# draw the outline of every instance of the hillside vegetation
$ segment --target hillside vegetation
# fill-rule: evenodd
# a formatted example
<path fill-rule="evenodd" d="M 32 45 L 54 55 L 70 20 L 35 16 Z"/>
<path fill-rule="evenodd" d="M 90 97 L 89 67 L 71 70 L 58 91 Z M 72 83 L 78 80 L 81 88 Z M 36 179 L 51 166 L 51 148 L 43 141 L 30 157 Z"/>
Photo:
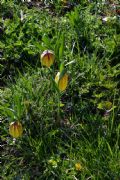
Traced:
<path fill-rule="evenodd" d="M 118 1 L 90 1 L 86 0 L 82 1 L 62 0 L 39 1 L 1 0 L 0 3 L 0 179 L 7 180 L 86 180 L 120 180 L 120 81 L 120 6 Z"/>

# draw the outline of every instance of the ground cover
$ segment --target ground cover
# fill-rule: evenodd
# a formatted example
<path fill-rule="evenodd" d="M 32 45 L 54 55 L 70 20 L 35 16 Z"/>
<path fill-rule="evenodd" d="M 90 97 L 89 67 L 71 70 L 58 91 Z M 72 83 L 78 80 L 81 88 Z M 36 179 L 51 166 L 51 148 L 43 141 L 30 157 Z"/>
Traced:
<path fill-rule="evenodd" d="M 0 100 L 0 179 L 42 179 L 70 180 L 91 179 L 110 179 L 118 180 L 120 177 L 120 151 L 119 147 L 120 125 L 120 63 L 120 28 L 119 5 L 117 1 L 87 1 L 82 2 L 76 1 L 12 1 L 7 2 L 3 0 L 0 3 Z M 43 61 L 41 61 L 41 56 L 44 50 L 51 50 L 55 59 L 51 63 L 50 67 L 43 66 Z M 21 122 L 23 130 L 18 133 L 21 137 L 15 138 L 11 136 L 14 130 L 9 132 L 10 122 Z M 62 79 L 66 73 L 69 78 L 61 84 L 62 88 L 55 82 L 55 76 L 59 72 Z M 51 57 L 47 54 L 48 59 Z"/>

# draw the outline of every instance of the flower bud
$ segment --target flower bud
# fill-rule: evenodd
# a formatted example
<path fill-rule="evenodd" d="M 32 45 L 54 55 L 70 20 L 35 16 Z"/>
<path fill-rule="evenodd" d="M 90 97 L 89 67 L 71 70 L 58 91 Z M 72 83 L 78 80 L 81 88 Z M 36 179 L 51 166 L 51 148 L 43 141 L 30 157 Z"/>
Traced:
<path fill-rule="evenodd" d="M 82 169 L 82 165 L 80 163 L 76 163 L 75 166 L 76 171 L 81 171 Z"/>
<path fill-rule="evenodd" d="M 11 122 L 9 127 L 9 131 L 10 135 L 14 138 L 18 138 L 18 137 L 22 136 L 23 131 L 22 124 L 21 123 L 17 121 L 18 122 Z"/>
<path fill-rule="evenodd" d="M 55 57 L 54 53 L 52 52 L 54 51 L 49 50 L 45 50 L 41 55 L 41 64 L 44 66 L 49 67 L 53 64 Z"/>
<path fill-rule="evenodd" d="M 63 75 L 62 77 L 60 72 L 58 72 L 55 78 L 55 81 L 58 86 L 58 88 L 60 91 L 64 91 L 67 87 L 68 83 L 68 74 L 67 73 L 63 74 Z"/>

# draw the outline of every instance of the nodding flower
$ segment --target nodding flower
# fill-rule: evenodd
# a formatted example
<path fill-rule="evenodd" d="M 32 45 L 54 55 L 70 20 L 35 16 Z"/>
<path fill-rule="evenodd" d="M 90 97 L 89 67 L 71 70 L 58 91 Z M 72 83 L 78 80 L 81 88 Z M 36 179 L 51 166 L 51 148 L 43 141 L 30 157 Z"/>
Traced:
<path fill-rule="evenodd" d="M 18 138 L 18 137 L 22 136 L 23 131 L 22 124 L 18 121 L 14 122 L 11 122 L 9 127 L 9 131 L 10 135 L 14 138 Z"/>
<path fill-rule="evenodd" d="M 67 88 L 68 82 L 68 74 L 66 73 L 62 75 L 60 74 L 62 73 L 58 72 L 55 78 L 55 81 L 57 85 L 59 90 L 62 91 L 63 91 Z"/>
<path fill-rule="evenodd" d="M 53 51 L 49 50 L 47 50 L 43 51 L 43 53 L 41 55 L 41 63 L 43 66 L 50 67 L 54 62 L 55 56 Z"/>

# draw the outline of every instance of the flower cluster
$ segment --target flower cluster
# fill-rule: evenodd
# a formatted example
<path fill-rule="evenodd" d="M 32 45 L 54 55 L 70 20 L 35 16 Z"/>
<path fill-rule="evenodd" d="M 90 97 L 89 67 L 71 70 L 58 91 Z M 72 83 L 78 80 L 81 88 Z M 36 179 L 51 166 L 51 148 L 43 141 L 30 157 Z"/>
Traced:
<path fill-rule="evenodd" d="M 64 91 L 67 87 L 68 83 L 68 75 L 65 71 L 64 73 L 62 72 L 58 72 L 55 78 L 55 81 L 57 86 L 60 91 Z M 45 66 L 49 68 L 52 64 L 53 65 L 55 59 L 55 55 L 53 51 L 49 50 L 45 50 L 41 55 L 41 63 L 44 67 Z"/>
<path fill-rule="evenodd" d="M 65 91 L 66 87 L 67 89 L 68 81 L 68 75 L 64 69 L 62 71 L 58 72 L 56 76 L 55 77 L 55 81 L 56 85 L 58 88 L 60 92 Z M 45 50 L 41 55 L 41 58 L 40 56 L 42 66 L 48 67 L 48 68 L 53 65 L 55 59 L 55 55 L 53 51 L 49 50 Z M 11 122 L 9 127 L 9 131 L 10 135 L 14 138 L 17 138 L 22 136 L 23 130 L 22 124 L 18 121 L 14 121 L 16 122 Z"/>

